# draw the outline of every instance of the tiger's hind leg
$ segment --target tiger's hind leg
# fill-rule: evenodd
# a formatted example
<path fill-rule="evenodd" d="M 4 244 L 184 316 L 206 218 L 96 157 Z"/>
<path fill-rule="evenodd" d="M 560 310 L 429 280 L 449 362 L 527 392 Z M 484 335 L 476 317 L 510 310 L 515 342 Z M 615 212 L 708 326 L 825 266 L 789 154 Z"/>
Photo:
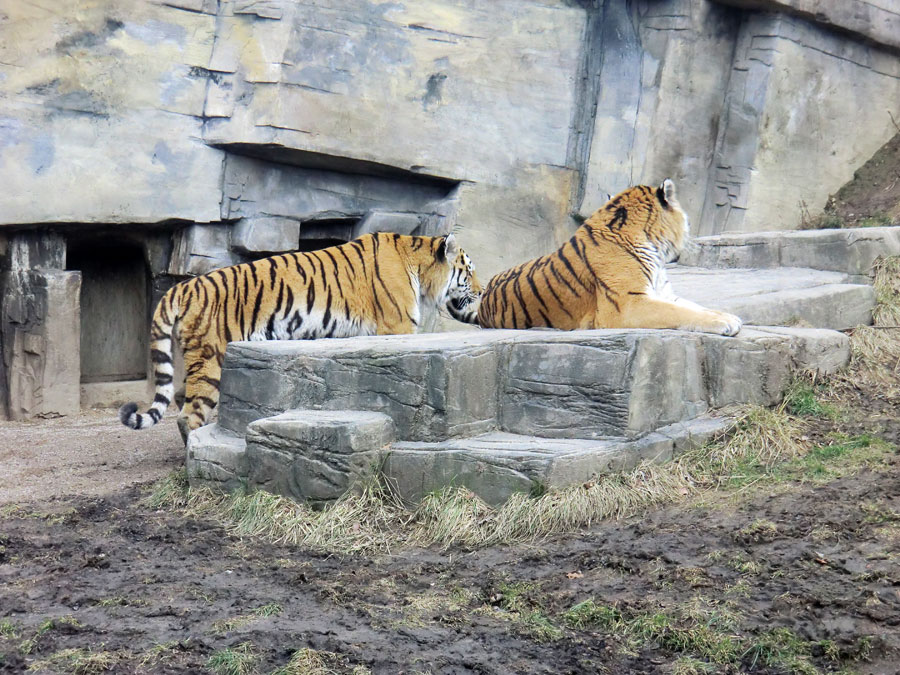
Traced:
<path fill-rule="evenodd" d="M 206 424 L 219 399 L 219 382 L 223 355 L 209 345 L 185 352 L 185 393 L 184 404 L 179 415 L 178 426 L 183 439 L 187 442 L 187 435 L 192 431 Z"/>

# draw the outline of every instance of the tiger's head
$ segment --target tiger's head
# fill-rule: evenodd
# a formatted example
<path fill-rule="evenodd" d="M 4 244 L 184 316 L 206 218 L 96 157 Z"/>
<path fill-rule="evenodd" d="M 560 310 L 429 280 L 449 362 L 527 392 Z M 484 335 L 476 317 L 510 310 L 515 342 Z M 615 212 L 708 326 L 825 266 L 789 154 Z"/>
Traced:
<path fill-rule="evenodd" d="M 688 239 L 690 226 L 688 217 L 677 200 L 675 185 L 672 180 L 667 178 L 657 188 L 642 185 L 629 188 L 609 200 L 589 221 L 596 225 L 604 225 L 630 239 L 634 245 L 639 246 L 645 242 L 651 244 L 658 252 L 664 263 L 677 260 Z"/>
<path fill-rule="evenodd" d="M 483 289 L 477 278 L 472 262 L 464 250 L 460 247 L 453 234 L 449 234 L 444 237 L 434 238 L 434 263 L 428 266 L 421 282 L 423 291 L 439 305 L 443 304 L 453 318 L 464 323 L 477 324 L 477 316 Z"/>

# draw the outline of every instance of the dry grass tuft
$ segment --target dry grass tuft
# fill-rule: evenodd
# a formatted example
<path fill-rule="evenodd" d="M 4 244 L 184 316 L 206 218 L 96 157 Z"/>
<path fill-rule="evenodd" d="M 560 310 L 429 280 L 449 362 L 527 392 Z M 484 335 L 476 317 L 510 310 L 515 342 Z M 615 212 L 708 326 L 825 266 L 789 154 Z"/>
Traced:
<path fill-rule="evenodd" d="M 851 355 L 850 365 L 831 379 L 836 395 L 848 390 L 861 390 L 878 391 L 881 397 L 887 400 L 900 399 L 900 256 L 877 259 L 873 266 L 876 305 L 873 311 L 874 326 L 858 326 L 850 332 Z"/>
<path fill-rule="evenodd" d="M 876 295 L 876 306 L 873 311 L 873 318 L 876 326 L 900 326 L 900 256 L 878 257 L 873 265 L 873 283 Z"/>
<path fill-rule="evenodd" d="M 538 498 L 516 493 L 499 508 L 491 507 L 467 488 L 447 488 L 428 496 L 411 512 L 383 480 L 372 479 L 324 510 L 316 510 L 287 498 L 260 491 L 225 496 L 205 489 L 189 489 L 181 474 L 161 481 L 147 501 L 153 508 L 174 507 L 196 516 L 210 517 L 222 523 L 234 535 L 262 538 L 276 543 L 334 553 L 385 552 L 408 546 L 473 549 L 491 545 L 533 541 L 555 534 L 579 530 L 606 518 L 630 516 L 657 505 L 671 503 L 707 489 L 715 488 L 747 472 L 748 465 L 755 467 L 754 475 L 780 461 L 790 460 L 804 452 L 798 423 L 781 408 L 752 407 L 737 415 L 731 432 L 717 442 L 685 454 L 669 464 L 644 463 L 628 471 L 600 476 L 584 484 L 550 490 Z"/>

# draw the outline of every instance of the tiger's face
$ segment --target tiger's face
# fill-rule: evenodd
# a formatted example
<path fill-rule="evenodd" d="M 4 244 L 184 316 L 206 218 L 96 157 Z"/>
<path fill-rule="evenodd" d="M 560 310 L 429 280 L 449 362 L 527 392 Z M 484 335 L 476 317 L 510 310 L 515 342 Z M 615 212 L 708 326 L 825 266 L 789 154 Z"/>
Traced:
<path fill-rule="evenodd" d="M 477 324 L 477 315 L 483 290 L 471 260 L 455 239 L 454 235 L 450 234 L 443 238 L 438 250 L 437 258 L 444 263 L 442 272 L 445 276 L 443 290 L 436 304 L 443 304 L 453 318 L 464 323 Z"/>
<path fill-rule="evenodd" d="M 689 237 L 690 226 L 688 217 L 677 200 L 674 183 L 671 179 L 666 179 L 655 191 L 653 198 L 657 218 L 651 218 L 646 232 L 647 236 L 656 246 L 664 262 L 673 262 L 677 260 Z"/>

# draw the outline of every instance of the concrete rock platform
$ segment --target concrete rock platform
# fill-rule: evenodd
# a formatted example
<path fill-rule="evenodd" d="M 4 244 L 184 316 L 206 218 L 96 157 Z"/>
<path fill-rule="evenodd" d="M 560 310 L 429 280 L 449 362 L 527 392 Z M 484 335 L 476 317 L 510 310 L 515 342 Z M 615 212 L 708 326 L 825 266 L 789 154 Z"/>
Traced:
<path fill-rule="evenodd" d="M 746 326 L 733 338 L 689 332 L 644 330 L 524 331 L 491 330 L 310 341 L 229 344 L 223 368 L 218 423 L 193 432 L 188 439 L 187 466 L 191 483 L 229 489 L 245 484 L 319 504 L 339 498 L 355 480 L 377 470 L 390 478 L 410 502 L 447 485 L 466 486 L 491 503 L 502 503 L 512 492 L 575 484 L 601 472 L 624 469 L 646 459 L 663 461 L 705 441 L 728 424 L 714 412 L 732 404 L 774 404 L 780 401 L 795 370 L 835 371 L 849 360 L 849 339 L 840 330 L 870 323 L 875 293 L 867 282 L 877 256 L 900 254 L 900 228 L 764 233 L 700 238 L 668 272 L 676 294 L 702 305 L 736 313 Z"/>
<path fill-rule="evenodd" d="M 726 423 L 708 412 L 734 403 L 774 404 L 780 400 L 795 368 L 832 372 L 850 358 L 847 336 L 823 329 L 745 327 L 737 337 L 654 330 L 526 331 L 491 330 L 309 341 L 231 343 L 224 361 L 219 422 L 191 433 L 186 449 L 190 483 L 230 489 L 244 482 L 301 500 L 328 501 L 341 497 L 353 478 L 378 470 L 394 480 L 402 497 L 415 501 L 428 491 L 450 484 L 467 486 L 492 503 L 500 503 L 515 491 L 572 484 L 598 473 L 633 465 L 643 459 L 664 459 L 704 441 Z M 363 423 L 378 433 L 357 434 Z"/>
<path fill-rule="evenodd" d="M 711 269 L 694 267 L 674 266 L 669 269 L 669 277 L 676 294 L 710 308 L 726 311 L 740 316 L 746 324 L 766 326 L 789 325 L 805 325 L 841 330 L 872 323 L 871 313 L 875 299 L 873 288 L 867 284 L 854 283 L 852 276 L 846 273 L 789 267 L 762 269 Z"/>

